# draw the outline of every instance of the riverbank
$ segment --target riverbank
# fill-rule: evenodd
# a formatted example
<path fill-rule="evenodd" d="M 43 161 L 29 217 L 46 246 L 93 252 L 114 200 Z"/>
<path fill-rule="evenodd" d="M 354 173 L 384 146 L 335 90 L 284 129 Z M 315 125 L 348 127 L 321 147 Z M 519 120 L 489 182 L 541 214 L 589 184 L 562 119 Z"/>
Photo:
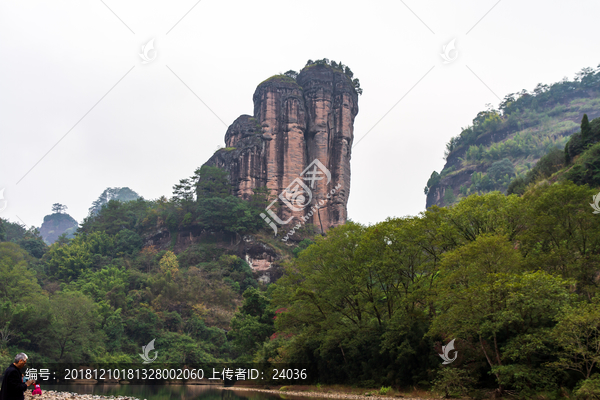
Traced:
<path fill-rule="evenodd" d="M 236 392 L 258 392 L 277 395 L 283 398 L 294 397 L 325 398 L 355 400 L 431 400 L 435 398 L 424 392 L 405 394 L 392 392 L 382 395 L 376 390 L 369 390 L 340 386 L 333 387 L 289 386 L 284 387 L 283 390 L 267 388 L 236 386 L 234 387 L 219 387 L 219 389 L 228 390 L 241 397 L 247 397 L 247 394 L 235 393 Z M 25 392 L 25 400 L 147 400 L 144 398 L 140 398 L 132 396 L 124 396 L 89 394 L 84 394 L 66 391 L 44 390 L 42 389 L 43 395 L 32 395 L 30 390 Z"/>
<path fill-rule="evenodd" d="M 224 387 L 225 390 L 238 391 L 250 391 L 276 394 L 284 396 L 294 396 L 318 398 L 330 398 L 356 400 L 391 400 L 395 399 L 410 400 L 428 400 L 435 397 L 426 396 L 424 392 L 417 396 L 397 393 L 393 393 L 385 395 L 381 395 L 375 390 L 356 389 L 347 387 L 341 388 L 326 388 L 306 387 L 304 386 L 297 388 L 290 386 L 285 387 L 285 390 L 273 389 L 268 389 L 253 387 L 233 386 L 235 387 Z"/>
<path fill-rule="evenodd" d="M 80 394 L 72 392 L 61 392 L 50 390 L 42 390 L 42 395 L 32 395 L 29 390 L 24 393 L 25 400 L 95 400 L 104 400 L 108 399 L 115 400 L 147 400 L 134 397 L 128 396 L 108 396 L 88 394 Z"/>

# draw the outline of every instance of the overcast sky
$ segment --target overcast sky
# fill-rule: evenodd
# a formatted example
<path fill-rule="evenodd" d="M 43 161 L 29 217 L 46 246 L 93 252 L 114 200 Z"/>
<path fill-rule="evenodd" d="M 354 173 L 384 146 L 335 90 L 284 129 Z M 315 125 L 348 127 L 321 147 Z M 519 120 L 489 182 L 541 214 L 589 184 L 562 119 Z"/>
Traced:
<path fill-rule="evenodd" d="M 582 67 L 596 67 L 600 62 L 600 46 L 597 17 L 600 13 L 600 1 L 432 0 L 313 1 L 183 0 L 173 1 L 59 0 L 47 1 L 3 0 L 0 5 L 0 191 L 4 188 L 0 217 L 39 227 L 55 202 L 68 205 L 68 212 L 81 223 L 93 202 L 105 188 L 127 186 L 149 199 L 172 195 L 172 186 L 204 163 L 223 142 L 227 126 L 241 114 L 253 114 L 252 94 L 259 83 L 273 74 L 302 69 L 308 59 L 328 58 L 349 65 L 364 89 L 355 123 L 355 145 L 351 153 L 352 183 L 348 206 L 349 218 L 368 225 L 395 216 L 415 215 L 425 208 L 424 185 L 433 170 L 441 171 L 445 144 L 491 102 L 495 107 L 506 94 L 573 77 Z M 153 38 L 156 58 L 145 65 L 138 53 Z M 444 64 L 441 48 L 455 38 L 456 51 L 449 52 L 450 63 Z"/>

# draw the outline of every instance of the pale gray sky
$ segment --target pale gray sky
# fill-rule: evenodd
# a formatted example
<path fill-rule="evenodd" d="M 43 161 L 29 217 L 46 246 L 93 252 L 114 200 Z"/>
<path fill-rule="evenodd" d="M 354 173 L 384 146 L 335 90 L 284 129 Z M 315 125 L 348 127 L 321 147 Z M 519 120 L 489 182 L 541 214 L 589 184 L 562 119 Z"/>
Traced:
<path fill-rule="evenodd" d="M 39 227 L 55 201 L 69 206 L 68 212 L 81 223 L 91 204 L 105 188 L 127 186 L 149 199 L 172 194 L 172 186 L 204 163 L 223 142 L 226 126 L 241 114 L 253 114 L 252 94 L 259 83 L 273 74 L 302 68 L 307 59 L 330 58 L 350 66 L 364 90 L 355 124 L 355 144 L 352 155 L 352 184 L 348 208 L 351 219 L 368 225 L 393 216 L 414 215 L 425 209 L 423 189 L 431 172 L 442 168 L 445 143 L 467 126 L 487 102 L 496 105 L 506 94 L 572 77 L 583 67 L 596 67 L 600 62 L 597 16 L 600 12 L 600 1 L 432 0 L 314 1 L 181 0 L 175 1 L 57 0 L 51 1 L 12 0 L 0 2 L 0 184 L 6 203 L 0 200 L 0 217 Z M 142 46 L 153 38 L 158 57 L 144 66 L 139 55 Z M 443 65 L 442 46 L 456 38 L 457 60 Z"/>

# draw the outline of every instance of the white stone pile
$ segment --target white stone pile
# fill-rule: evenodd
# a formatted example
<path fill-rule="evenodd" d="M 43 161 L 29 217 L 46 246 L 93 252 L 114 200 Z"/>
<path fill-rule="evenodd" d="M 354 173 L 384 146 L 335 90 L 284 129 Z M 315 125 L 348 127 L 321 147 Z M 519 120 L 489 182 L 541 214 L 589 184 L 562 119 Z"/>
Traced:
<path fill-rule="evenodd" d="M 106 399 L 115 400 L 143 400 L 138 398 L 127 396 L 108 396 L 89 394 L 80 394 L 72 392 L 59 392 L 50 390 L 46 390 L 42 389 L 42 395 L 32 395 L 30 391 L 25 392 L 25 400 L 108 400 Z"/>

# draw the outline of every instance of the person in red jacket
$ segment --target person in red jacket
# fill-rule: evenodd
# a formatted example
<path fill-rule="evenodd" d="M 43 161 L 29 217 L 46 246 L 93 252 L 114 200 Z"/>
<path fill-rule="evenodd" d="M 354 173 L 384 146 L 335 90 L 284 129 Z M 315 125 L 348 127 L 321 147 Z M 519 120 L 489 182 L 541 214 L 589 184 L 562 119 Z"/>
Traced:
<path fill-rule="evenodd" d="M 41 395 L 42 393 L 40 385 L 36 382 L 34 384 L 34 388 L 32 392 L 32 395 Z"/>
<path fill-rule="evenodd" d="M 22 375 L 21 370 L 26 364 L 28 356 L 24 353 L 17 354 L 13 363 L 5 370 L 0 391 L 0 400 L 24 400 L 24 393 L 28 386 L 36 382 L 33 380 L 29 380 L 24 383 L 22 381 Z"/>

